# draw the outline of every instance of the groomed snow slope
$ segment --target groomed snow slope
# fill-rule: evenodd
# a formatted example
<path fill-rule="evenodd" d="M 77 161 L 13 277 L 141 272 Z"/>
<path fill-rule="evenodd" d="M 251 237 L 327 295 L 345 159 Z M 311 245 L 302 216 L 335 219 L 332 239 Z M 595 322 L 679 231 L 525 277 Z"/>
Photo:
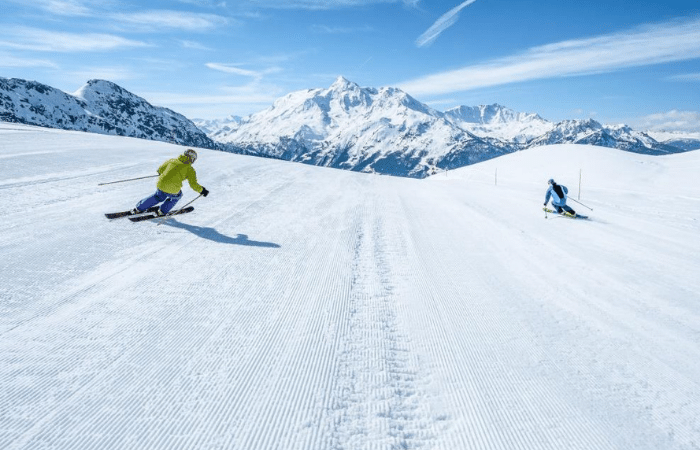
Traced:
<path fill-rule="evenodd" d="M 153 179 L 100 187 L 97 183 L 152 174 L 161 162 L 184 149 L 164 143 L 2 124 L 0 128 L 1 199 L 0 232 L 0 448 L 5 449 L 480 449 L 697 449 L 700 445 L 700 186 L 700 151 L 656 158 L 596 147 L 560 146 L 533 149 L 420 181 L 354 173 L 204 150 L 195 165 L 200 181 L 212 194 L 195 202 L 195 212 L 162 224 L 106 220 L 102 213 L 126 209 L 155 188 Z M 553 177 L 577 194 L 580 169 L 584 178 L 580 200 L 594 209 L 589 221 L 544 216 L 541 210 L 547 179 Z M 196 196 L 185 186 L 183 204 Z"/>

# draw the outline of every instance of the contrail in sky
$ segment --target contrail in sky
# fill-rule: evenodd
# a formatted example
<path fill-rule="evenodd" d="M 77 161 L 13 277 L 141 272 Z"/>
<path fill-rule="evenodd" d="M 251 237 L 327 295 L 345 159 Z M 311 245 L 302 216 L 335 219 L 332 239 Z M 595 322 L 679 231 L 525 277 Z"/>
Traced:
<path fill-rule="evenodd" d="M 430 44 L 437 39 L 440 34 L 455 23 L 458 20 L 460 11 L 467 6 L 475 2 L 477 0 L 467 0 L 443 15 L 426 31 L 416 40 L 417 47 L 422 47 Z"/>

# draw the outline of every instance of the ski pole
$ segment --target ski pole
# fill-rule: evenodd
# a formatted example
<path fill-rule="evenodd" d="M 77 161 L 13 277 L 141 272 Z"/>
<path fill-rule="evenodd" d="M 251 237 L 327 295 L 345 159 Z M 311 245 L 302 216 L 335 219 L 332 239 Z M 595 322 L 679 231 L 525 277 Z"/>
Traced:
<path fill-rule="evenodd" d="M 199 198 L 202 197 L 202 194 L 199 194 L 197 197 L 185 205 L 173 214 L 176 214 L 183 210 L 188 206 Z"/>
<path fill-rule="evenodd" d="M 592 211 L 593 211 L 593 209 L 578 201 L 574 199 L 569 197 L 569 199 L 574 201 L 579 204 L 587 208 Z"/>
<path fill-rule="evenodd" d="M 164 223 L 165 219 L 171 216 L 177 215 L 179 213 L 199 198 L 203 196 L 200 194 L 188 203 L 181 208 L 174 212 L 170 212 L 162 217 L 160 219 L 158 225 L 160 225 Z"/>
<path fill-rule="evenodd" d="M 161 175 L 156 174 L 158 175 L 147 176 L 129 179 L 122 180 L 110 182 L 103 183 L 99 183 L 98 186 L 107 185 L 112 184 L 125 182 L 143 179 L 157 177 Z"/>

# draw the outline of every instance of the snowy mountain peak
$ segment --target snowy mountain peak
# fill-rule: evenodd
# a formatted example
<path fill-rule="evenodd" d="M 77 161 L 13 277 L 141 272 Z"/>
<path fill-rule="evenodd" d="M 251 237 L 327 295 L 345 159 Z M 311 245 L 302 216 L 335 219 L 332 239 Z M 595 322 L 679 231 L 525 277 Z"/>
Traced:
<path fill-rule="evenodd" d="M 243 120 L 240 116 L 231 115 L 222 119 L 213 120 L 199 119 L 192 119 L 193 123 L 202 131 L 213 139 L 216 139 L 216 135 L 224 132 L 228 132 L 237 127 L 241 124 Z"/>
<path fill-rule="evenodd" d="M 490 105 L 471 106 L 461 106 L 448 110 L 444 114 L 446 118 L 456 126 L 466 130 L 478 136 L 495 138 L 520 144 L 528 141 L 548 132 L 552 129 L 553 124 L 543 119 L 538 114 L 518 112 L 495 103 Z"/>
<path fill-rule="evenodd" d="M 483 105 L 470 107 L 468 106 L 460 106 L 446 111 L 445 114 L 452 118 L 466 123 L 483 124 L 487 124 L 506 123 L 516 121 L 534 121 L 545 122 L 539 115 L 532 113 L 525 113 L 517 112 L 496 103 L 490 105 Z"/>
<path fill-rule="evenodd" d="M 618 136 L 626 134 L 631 134 L 635 132 L 632 128 L 625 124 L 617 124 L 615 125 L 607 125 L 608 132 L 615 136 Z"/>
<path fill-rule="evenodd" d="M 563 125 L 565 125 L 571 128 L 599 130 L 603 129 L 603 125 L 595 120 L 590 118 L 588 119 L 581 119 L 565 120 L 560 123 Z"/>
<path fill-rule="evenodd" d="M 140 98 L 116 84 L 106 80 L 92 79 L 74 93 L 73 96 L 83 99 L 87 101 L 96 100 L 100 98 L 112 97 L 117 96 L 135 98 Z"/>
<path fill-rule="evenodd" d="M 342 76 L 339 76 L 335 81 L 330 87 L 330 90 L 335 91 L 340 91 L 353 90 L 360 89 L 359 85 L 349 80 Z"/>

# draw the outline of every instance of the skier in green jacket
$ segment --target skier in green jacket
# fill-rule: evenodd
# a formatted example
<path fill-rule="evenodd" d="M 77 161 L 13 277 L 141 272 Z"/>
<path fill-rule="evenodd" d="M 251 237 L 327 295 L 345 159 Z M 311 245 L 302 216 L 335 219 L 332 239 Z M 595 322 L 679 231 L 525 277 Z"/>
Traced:
<path fill-rule="evenodd" d="M 159 203 L 162 203 L 156 214 L 160 216 L 167 215 L 179 200 L 182 196 L 182 183 L 187 180 L 191 188 L 205 197 L 208 195 L 209 191 L 197 183 L 196 173 L 192 165 L 197 158 L 196 151 L 189 149 L 177 158 L 169 159 L 160 166 L 158 170 L 159 175 L 156 192 L 152 195 L 141 200 L 131 212 L 137 214 L 145 211 Z"/>

